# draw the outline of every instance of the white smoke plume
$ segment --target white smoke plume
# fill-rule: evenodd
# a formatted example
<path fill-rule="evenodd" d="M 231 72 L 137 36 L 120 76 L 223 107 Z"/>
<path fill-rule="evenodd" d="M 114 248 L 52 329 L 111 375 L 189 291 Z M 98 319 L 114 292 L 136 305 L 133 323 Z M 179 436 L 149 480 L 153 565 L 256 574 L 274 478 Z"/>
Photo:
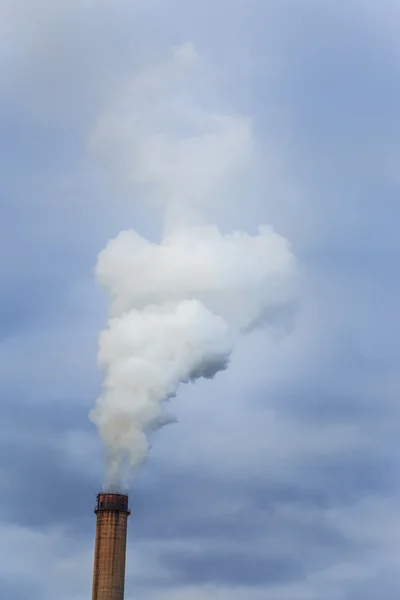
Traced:
<path fill-rule="evenodd" d="M 117 174 L 134 184 L 148 184 L 148 197 L 164 214 L 164 238 L 158 243 L 149 241 L 132 229 L 120 233 L 99 255 L 96 273 L 98 282 L 108 290 L 110 298 L 110 317 L 107 329 L 101 333 L 98 361 L 105 374 L 103 391 L 91 415 L 107 448 L 108 458 L 107 487 L 124 486 L 127 472 L 144 461 L 148 452 L 148 435 L 173 419 L 165 410 L 165 401 L 175 395 L 180 385 L 202 377 L 211 378 L 228 367 L 230 357 L 239 336 L 265 324 L 269 325 L 291 306 L 294 298 L 297 266 L 288 241 L 268 226 L 260 226 L 256 235 L 238 231 L 224 233 L 215 225 L 207 223 L 203 214 L 207 208 L 220 200 L 237 174 L 250 165 L 256 148 L 249 120 L 241 117 L 217 114 L 208 111 L 189 94 L 193 86 L 192 76 L 201 63 L 192 46 L 185 45 L 175 51 L 165 64 L 139 76 L 125 88 L 110 110 L 99 119 L 90 141 L 91 150 Z"/>

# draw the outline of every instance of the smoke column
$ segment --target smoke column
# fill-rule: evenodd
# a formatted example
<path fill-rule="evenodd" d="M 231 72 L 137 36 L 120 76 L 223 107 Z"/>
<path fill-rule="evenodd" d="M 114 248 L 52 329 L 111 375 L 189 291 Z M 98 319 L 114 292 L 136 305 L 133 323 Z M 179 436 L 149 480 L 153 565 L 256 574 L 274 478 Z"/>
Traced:
<path fill-rule="evenodd" d="M 288 241 L 267 225 L 260 226 L 254 235 L 239 231 L 224 232 L 206 220 L 207 209 L 221 202 L 229 203 L 226 192 L 232 179 L 251 164 L 255 149 L 250 122 L 245 118 L 207 112 L 187 91 L 193 87 L 193 74 L 201 68 L 199 58 L 189 43 L 174 51 L 168 61 L 137 77 L 126 86 L 109 110 L 99 119 L 90 141 L 91 150 L 117 175 L 137 187 L 146 183 L 149 201 L 164 214 L 164 235 L 159 242 L 149 241 L 133 229 L 123 231 L 109 242 L 98 258 L 96 273 L 97 281 L 108 290 L 110 301 L 108 327 L 100 334 L 98 362 L 105 375 L 102 392 L 90 416 L 97 426 L 107 449 L 108 463 L 106 486 L 110 489 L 127 485 L 127 473 L 147 459 L 149 434 L 174 419 L 165 411 L 165 402 L 176 394 L 180 385 L 202 378 L 211 378 L 228 367 L 231 355 L 238 338 L 258 327 L 269 326 L 293 305 L 297 266 Z"/>

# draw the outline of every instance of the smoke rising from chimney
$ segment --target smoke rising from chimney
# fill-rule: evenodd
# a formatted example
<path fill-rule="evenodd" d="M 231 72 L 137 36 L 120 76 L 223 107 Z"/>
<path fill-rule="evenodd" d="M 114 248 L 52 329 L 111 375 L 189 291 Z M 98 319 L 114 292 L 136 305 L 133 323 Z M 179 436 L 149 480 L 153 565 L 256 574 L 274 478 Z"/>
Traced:
<path fill-rule="evenodd" d="M 260 226 L 254 235 L 238 231 L 226 234 L 205 219 L 206 209 L 225 198 L 228 186 L 241 170 L 251 166 L 256 146 L 248 118 L 210 113 L 188 95 L 194 73 L 199 67 L 200 61 L 192 46 L 187 44 L 175 50 L 167 63 L 139 76 L 127 86 L 112 108 L 99 119 L 90 141 L 91 150 L 117 175 L 134 184 L 148 184 L 149 201 L 164 211 L 164 238 L 158 243 L 149 241 L 133 230 L 123 231 L 100 253 L 96 270 L 97 281 L 109 291 L 110 317 L 107 329 L 100 334 L 98 361 L 105 374 L 102 393 L 90 415 L 99 430 L 108 452 L 107 488 L 122 487 L 127 483 L 126 474 L 145 460 L 148 452 L 148 435 L 173 419 L 165 410 L 165 401 L 175 395 L 180 385 L 202 378 L 211 378 L 228 367 L 230 357 L 239 336 L 263 325 L 269 325 L 291 311 L 295 294 L 297 266 L 288 241 L 268 226 Z"/>

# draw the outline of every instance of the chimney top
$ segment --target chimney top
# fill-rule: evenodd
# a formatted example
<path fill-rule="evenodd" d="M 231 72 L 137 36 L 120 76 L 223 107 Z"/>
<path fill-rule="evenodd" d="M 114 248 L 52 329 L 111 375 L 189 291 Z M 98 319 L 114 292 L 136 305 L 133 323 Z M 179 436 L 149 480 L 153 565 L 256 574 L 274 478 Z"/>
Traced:
<path fill-rule="evenodd" d="M 131 512 L 128 506 L 128 495 L 126 494 L 111 492 L 102 492 L 97 495 L 97 504 L 94 510 L 95 514 L 101 511 L 108 511 L 123 512 L 129 516 Z"/>

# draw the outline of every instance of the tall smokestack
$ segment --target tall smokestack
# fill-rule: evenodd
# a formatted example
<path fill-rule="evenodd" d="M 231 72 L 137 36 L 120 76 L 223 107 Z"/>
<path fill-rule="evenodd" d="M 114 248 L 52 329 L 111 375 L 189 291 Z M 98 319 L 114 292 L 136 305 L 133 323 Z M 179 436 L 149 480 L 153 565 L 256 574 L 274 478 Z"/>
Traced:
<path fill-rule="evenodd" d="M 92 600 L 123 600 L 124 598 L 127 533 L 127 520 L 130 513 L 128 506 L 128 496 L 124 494 L 104 492 L 97 495 L 97 504 L 94 510 L 97 517 L 93 577 Z"/>

